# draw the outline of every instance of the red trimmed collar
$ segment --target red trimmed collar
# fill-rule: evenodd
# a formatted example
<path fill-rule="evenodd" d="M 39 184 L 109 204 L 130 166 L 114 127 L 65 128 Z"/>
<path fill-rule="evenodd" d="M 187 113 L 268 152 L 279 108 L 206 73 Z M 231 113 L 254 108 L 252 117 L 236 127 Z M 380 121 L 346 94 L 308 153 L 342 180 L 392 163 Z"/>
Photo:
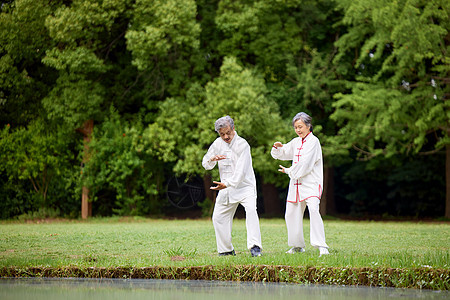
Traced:
<path fill-rule="evenodd" d="M 302 142 L 304 142 L 307 137 L 311 134 L 311 130 L 303 139 L 302 137 Z"/>

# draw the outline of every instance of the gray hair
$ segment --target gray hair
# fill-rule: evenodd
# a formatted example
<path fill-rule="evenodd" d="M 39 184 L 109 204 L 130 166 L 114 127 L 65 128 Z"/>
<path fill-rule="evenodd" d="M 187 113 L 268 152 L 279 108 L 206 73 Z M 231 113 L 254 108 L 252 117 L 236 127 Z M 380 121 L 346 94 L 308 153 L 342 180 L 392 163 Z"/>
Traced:
<path fill-rule="evenodd" d="M 312 118 L 307 114 L 303 112 L 299 112 L 301 113 L 297 113 L 293 119 L 292 124 L 293 126 L 293 128 L 296 121 L 301 120 L 305 123 L 305 125 L 309 127 L 311 132 L 313 131 L 312 120 Z"/>
<path fill-rule="evenodd" d="M 227 115 L 227 116 L 222 117 L 216 120 L 215 123 L 215 131 L 218 132 L 221 128 L 225 128 L 229 126 L 230 127 L 233 129 L 234 127 L 234 122 L 232 118 L 231 117 Z"/>

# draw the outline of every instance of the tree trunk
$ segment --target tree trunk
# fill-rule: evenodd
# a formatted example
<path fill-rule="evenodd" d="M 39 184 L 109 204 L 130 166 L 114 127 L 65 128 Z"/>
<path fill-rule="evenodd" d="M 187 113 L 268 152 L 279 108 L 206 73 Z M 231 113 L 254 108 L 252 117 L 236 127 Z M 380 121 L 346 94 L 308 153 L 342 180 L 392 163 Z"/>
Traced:
<path fill-rule="evenodd" d="M 212 176 L 209 174 L 205 174 L 203 177 L 204 189 L 205 193 L 205 197 L 213 202 L 215 201 L 215 195 L 214 191 L 209 188 L 212 186 Z"/>
<path fill-rule="evenodd" d="M 93 130 L 93 120 L 87 120 L 83 125 L 83 127 L 76 129 L 83 134 L 84 145 L 84 149 L 83 164 L 85 164 L 89 159 L 89 144 Z M 82 191 L 82 195 L 81 212 L 82 219 L 86 219 L 92 215 L 92 203 L 89 199 L 89 189 L 83 185 Z"/>
<path fill-rule="evenodd" d="M 81 211 L 82 219 L 86 219 L 91 216 L 92 216 L 92 202 L 89 202 L 89 190 L 87 187 L 83 186 L 82 189 L 82 198 Z"/>
<path fill-rule="evenodd" d="M 320 209 L 319 207 L 321 215 L 327 215 L 335 214 L 336 212 L 334 194 L 334 168 L 332 167 L 325 167 L 324 170 L 324 188 L 321 200 Z"/>
<path fill-rule="evenodd" d="M 206 200 L 204 201 L 211 201 L 211 207 L 208 213 L 208 216 L 211 216 L 213 212 L 215 204 L 215 200 L 217 195 L 217 192 L 209 188 L 212 186 L 212 178 L 211 174 L 205 174 L 203 177 L 204 189 Z"/>
<path fill-rule="evenodd" d="M 265 183 L 263 178 L 261 187 L 263 195 L 264 210 L 264 214 L 267 216 L 278 216 L 282 214 L 282 209 L 279 197 L 278 191 L 275 185 L 270 183 Z"/>
<path fill-rule="evenodd" d="M 445 216 L 446 218 L 450 218 L 450 145 L 447 145 L 446 148 L 446 197 L 445 212 Z"/>

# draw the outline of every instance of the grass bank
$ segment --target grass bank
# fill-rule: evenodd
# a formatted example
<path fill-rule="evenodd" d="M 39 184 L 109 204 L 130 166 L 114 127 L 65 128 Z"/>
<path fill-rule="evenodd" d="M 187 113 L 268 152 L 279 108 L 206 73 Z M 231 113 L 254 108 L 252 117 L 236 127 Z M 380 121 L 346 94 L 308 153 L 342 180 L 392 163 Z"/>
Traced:
<path fill-rule="evenodd" d="M 305 253 L 290 255 L 283 253 L 288 249 L 285 224 L 283 219 L 261 219 L 261 228 L 263 243 L 263 257 L 252 258 L 246 248 L 245 220 L 235 220 L 233 228 L 233 242 L 237 255 L 233 257 L 217 257 L 214 231 L 210 220 L 168 220 L 107 218 L 84 221 L 62 221 L 47 223 L 23 223 L 3 222 L 0 226 L 0 276 L 5 277 L 32 276 L 69 277 L 152 278 L 272 281 L 402 287 L 450 290 L 450 223 L 438 223 L 341 221 L 325 221 L 325 229 L 331 255 L 319 257 L 318 251 L 308 245 Z M 307 220 L 303 229 L 308 243 L 309 228 Z"/>

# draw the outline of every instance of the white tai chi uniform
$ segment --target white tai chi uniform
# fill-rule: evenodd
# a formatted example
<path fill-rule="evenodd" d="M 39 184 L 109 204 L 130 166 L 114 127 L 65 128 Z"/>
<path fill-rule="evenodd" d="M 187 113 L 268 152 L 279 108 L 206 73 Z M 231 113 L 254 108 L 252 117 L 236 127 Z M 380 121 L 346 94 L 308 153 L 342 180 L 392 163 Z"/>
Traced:
<path fill-rule="evenodd" d="M 324 225 L 319 210 L 319 206 L 323 188 L 323 164 L 321 146 L 318 138 L 311 131 L 305 138 L 297 137 L 281 147 L 272 147 L 271 154 L 273 158 L 281 160 L 292 160 L 292 166 L 284 169 L 290 178 L 289 188 L 287 198 L 285 218 L 288 232 L 288 246 L 305 248 L 305 243 L 303 233 L 303 217 L 306 206 L 308 207 L 310 218 L 310 242 L 313 247 L 328 247 L 325 241 Z"/>
<path fill-rule="evenodd" d="M 252 161 L 250 147 L 246 140 L 242 138 L 236 133 L 229 145 L 220 136 L 212 144 L 203 158 L 202 165 L 207 170 L 213 169 L 218 161 L 221 182 L 228 187 L 219 191 L 217 196 L 212 219 L 216 236 L 217 248 L 219 253 L 228 252 L 234 250 L 231 240 L 232 223 L 235 212 L 240 203 L 245 209 L 246 215 L 247 241 L 247 248 L 250 249 L 255 245 L 261 247 L 261 238 L 258 214 L 256 208 L 256 184 L 255 175 L 252 166 Z M 225 155 L 226 159 L 215 161 L 210 160 L 217 155 Z"/>

